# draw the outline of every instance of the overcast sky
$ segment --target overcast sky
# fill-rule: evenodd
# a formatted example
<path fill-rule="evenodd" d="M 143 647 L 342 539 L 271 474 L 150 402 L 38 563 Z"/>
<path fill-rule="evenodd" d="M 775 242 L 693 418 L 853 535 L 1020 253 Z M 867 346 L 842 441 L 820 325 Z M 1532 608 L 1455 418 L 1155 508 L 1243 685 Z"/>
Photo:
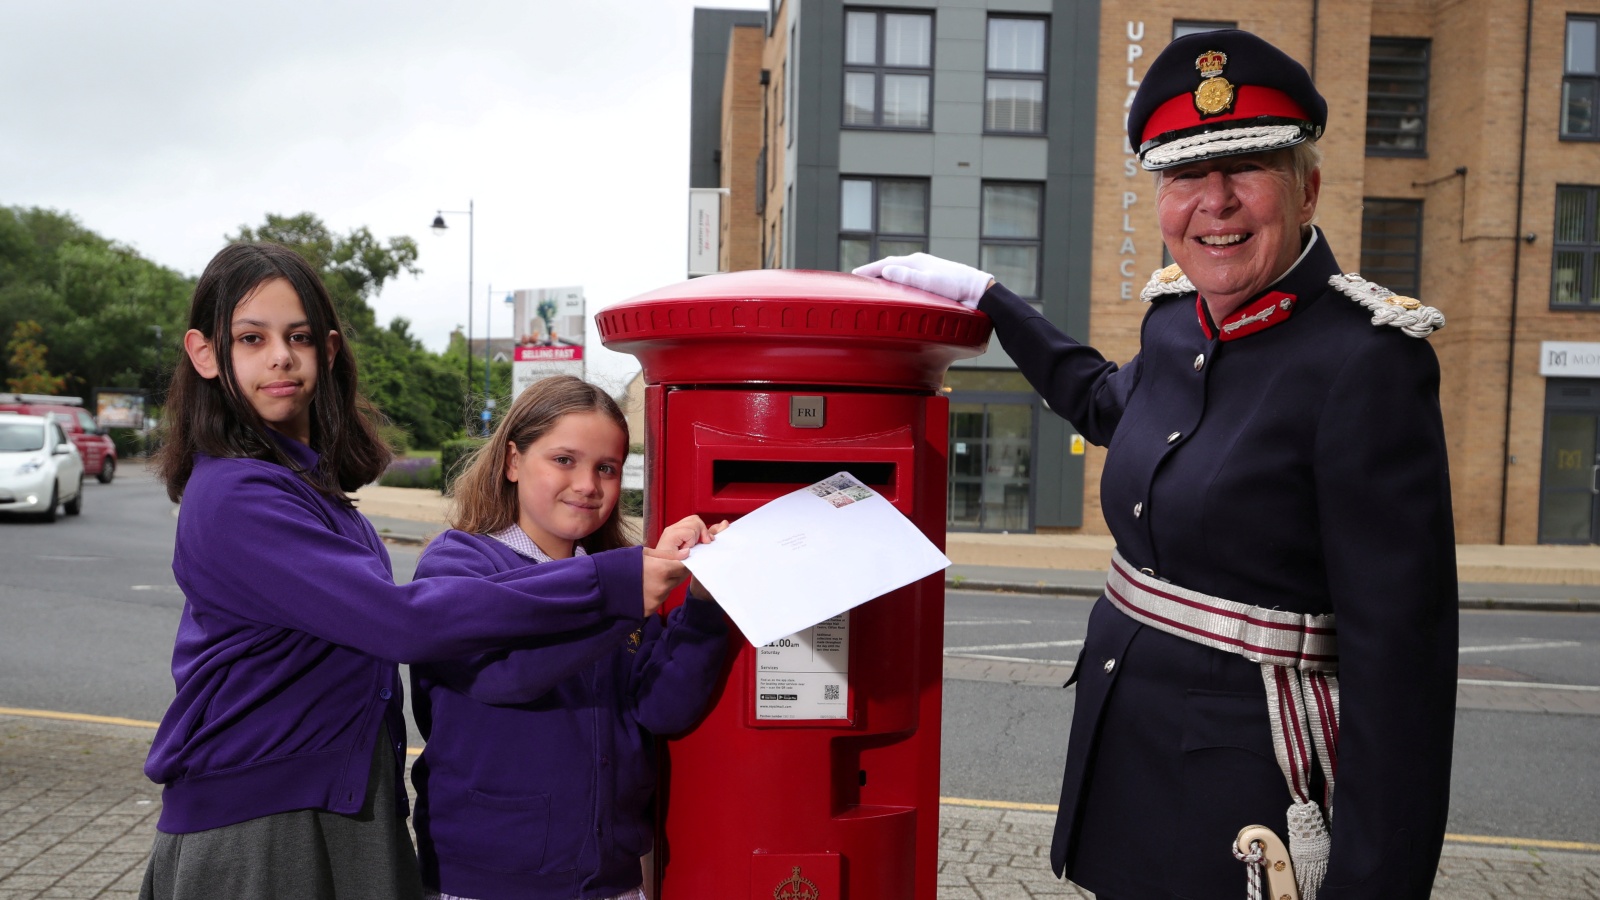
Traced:
<path fill-rule="evenodd" d="M 227 3 L 214 0 L 156 0 L 145 2 L 4 2 L 0 13 L 0 204 L 57 209 L 162 265 L 196 276 L 239 225 L 260 225 L 268 213 L 314 212 L 337 234 L 364 225 L 380 240 L 407 234 L 419 243 L 421 276 L 392 282 L 374 303 L 380 323 L 404 315 L 427 347 L 441 351 L 452 328 L 467 321 L 468 217 L 446 214 L 451 231 L 437 236 L 427 228 L 437 211 L 475 208 L 473 333 L 482 337 L 488 286 L 495 288 L 491 335 L 507 335 L 511 314 L 501 298 L 508 289 L 582 285 L 592 314 L 600 307 L 685 278 L 692 9 L 696 6 L 765 8 L 763 3 L 720 0 L 524 0 Z M 595 380 L 616 388 L 638 365 L 600 347 L 591 325 L 589 355 Z"/>

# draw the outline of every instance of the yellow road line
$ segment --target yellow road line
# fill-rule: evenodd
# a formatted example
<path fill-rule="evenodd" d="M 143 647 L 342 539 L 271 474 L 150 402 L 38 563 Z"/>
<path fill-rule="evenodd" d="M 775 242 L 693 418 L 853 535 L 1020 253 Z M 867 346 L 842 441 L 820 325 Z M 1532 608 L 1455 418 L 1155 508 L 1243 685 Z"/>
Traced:
<path fill-rule="evenodd" d="M 1585 852 L 1600 852 L 1600 844 L 1592 843 L 1490 836 L 1451 834 L 1447 833 L 1445 837 L 1446 842 L 1477 844 L 1500 846 Z"/>
<path fill-rule="evenodd" d="M 949 805 L 982 808 L 1054 813 L 1059 809 L 1056 805 L 1044 804 L 945 797 L 939 797 L 940 805 Z"/>
<path fill-rule="evenodd" d="M 65 712 L 0 707 L 0 715 L 4 715 L 103 724 L 129 726 L 154 729 L 160 726 L 158 722 L 132 719 Z"/>
<path fill-rule="evenodd" d="M 1600 844 L 1594 843 L 1493 836 L 1447 834 L 1444 839 L 1449 842 L 1497 846 L 1600 853 Z M 67 712 L 0 707 L 0 716 L 14 716 L 156 729 L 160 723 L 151 721 Z M 939 797 L 940 805 L 1051 813 L 1058 811 L 1056 805 L 948 797 Z M 421 748 L 407 747 L 407 756 L 418 756 L 423 752 Z"/>

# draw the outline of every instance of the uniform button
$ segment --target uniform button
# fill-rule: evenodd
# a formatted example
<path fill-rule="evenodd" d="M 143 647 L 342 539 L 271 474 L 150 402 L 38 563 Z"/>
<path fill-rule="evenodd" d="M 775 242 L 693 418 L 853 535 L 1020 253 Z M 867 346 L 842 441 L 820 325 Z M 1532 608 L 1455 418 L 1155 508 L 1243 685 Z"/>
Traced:
<path fill-rule="evenodd" d="M 1135 518 L 1141 517 L 1143 502 L 1136 502 L 1133 507 L 1133 514 Z"/>
<path fill-rule="evenodd" d="M 1193 363 L 1193 367 L 1195 371 L 1199 371 L 1203 369 L 1205 362 L 1205 355 L 1202 353 L 1197 355 Z"/>
<path fill-rule="evenodd" d="M 396 751 L 402 751 L 406 748 L 403 742 L 396 742 L 395 747 Z"/>
<path fill-rule="evenodd" d="M 379 692 L 380 699 L 389 700 L 392 696 L 391 690 L 387 688 L 382 688 Z"/>
<path fill-rule="evenodd" d="M 1115 666 L 1115 659 L 1108 659 L 1103 666 L 1103 670 L 1106 674 L 1110 674 L 1113 670 Z"/>
<path fill-rule="evenodd" d="M 1181 435 L 1177 430 L 1167 436 L 1166 443 L 1171 444 L 1178 440 Z"/>

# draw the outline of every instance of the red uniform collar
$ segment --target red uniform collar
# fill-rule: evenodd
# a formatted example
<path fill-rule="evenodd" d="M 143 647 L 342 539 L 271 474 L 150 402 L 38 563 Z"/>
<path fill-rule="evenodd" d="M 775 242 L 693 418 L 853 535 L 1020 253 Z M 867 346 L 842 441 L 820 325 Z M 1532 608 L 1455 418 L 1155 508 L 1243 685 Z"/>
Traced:
<path fill-rule="evenodd" d="M 1197 315 L 1201 328 L 1208 340 L 1220 337 L 1220 341 L 1229 341 L 1262 331 L 1288 320 L 1298 299 L 1294 295 L 1278 291 L 1269 291 L 1263 295 L 1236 310 L 1224 319 L 1220 325 L 1213 325 L 1203 297 L 1197 295 Z"/>

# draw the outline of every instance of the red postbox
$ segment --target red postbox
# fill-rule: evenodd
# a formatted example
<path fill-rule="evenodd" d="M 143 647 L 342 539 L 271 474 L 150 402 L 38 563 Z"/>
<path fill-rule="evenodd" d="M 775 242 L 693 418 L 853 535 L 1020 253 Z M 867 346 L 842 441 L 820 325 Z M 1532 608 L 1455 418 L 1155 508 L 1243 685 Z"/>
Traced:
<path fill-rule="evenodd" d="M 595 316 L 603 343 L 640 359 L 646 384 L 647 536 L 685 515 L 732 520 L 781 495 L 846 470 L 890 501 L 942 550 L 944 542 L 947 478 L 948 402 L 939 389 L 950 362 L 982 353 L 991 330 L 987 316 L 917 290 L 848 274 L 761 269 L 704 277 L 664 288 L 612 306 Z M 734 629 L 728 667 L 706 718 L 692 732 L 668 743 L 663 757 L 657 871 L 659 900 L 934 900 L 936 882 L 944 588 L 942 572 L 869 602 L 798 636 L 755 649 Z"/>

